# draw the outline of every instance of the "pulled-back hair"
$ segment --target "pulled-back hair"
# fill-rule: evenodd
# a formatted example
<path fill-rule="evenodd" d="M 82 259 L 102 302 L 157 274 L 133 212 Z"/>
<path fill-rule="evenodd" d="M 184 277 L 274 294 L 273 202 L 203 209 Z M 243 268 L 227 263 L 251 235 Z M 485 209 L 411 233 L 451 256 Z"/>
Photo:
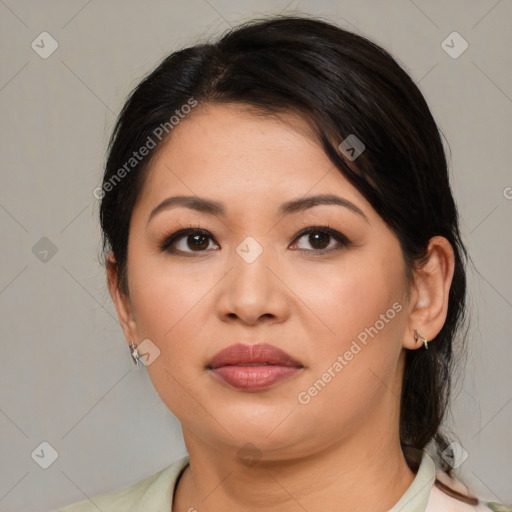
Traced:
<path fill-rule="evenodd" d="M 116 258 L 120 290 L 128 295 L 127 250 L 131 214 L 144 182 L 149 163 L 172 134 L 171 117 L 185 112 L 183 105 L 235 103 L 248 106 L 262 115 L 289 113 L 297 114 L 307 121 L 323 150 L 339 171 L 360 191 L 399 239 L 409 281 L 426 260 L 428 241 L 438 234 L 449 240 L 454 252 L 455 265 L 445 324 L 427 350 L 407 350 L 403 380 L 400 417 L 400 440 L 408 465 L 415 471 L 419 465 L 418 452 L 433 444 L 438 454 L 449 445 L 440 427 L 447 411 L 453 368 L 452 349 L 461 349 L 466 333 L 466 251 L 460 236 L 457 210 L 450 186 L 447 163 L 439 130 L 418 87 L 388 52 L 367 39 L 322 20 L 296 16 L 275 16 L 270 18 L 250 21 L 231 30 L 213 43 L 203 43 L 172 53 L 134 89 L 121 112 L 111 138 L 103 182 L 100 212 L 104 254 L 112 250 Z M 351 134 L 365 144 L 365 150 L 354 160 L 338 147 Z M 133 152 L 148 145 L 150 139 L 155 146 L 145 158 L 133 162 Z M 469 503 L 478 503 L 476 499 L 458 493 L 437 482 L 444 491 Z M 442 468 L 450 475 L 451 468 L 439 457 Z"/>

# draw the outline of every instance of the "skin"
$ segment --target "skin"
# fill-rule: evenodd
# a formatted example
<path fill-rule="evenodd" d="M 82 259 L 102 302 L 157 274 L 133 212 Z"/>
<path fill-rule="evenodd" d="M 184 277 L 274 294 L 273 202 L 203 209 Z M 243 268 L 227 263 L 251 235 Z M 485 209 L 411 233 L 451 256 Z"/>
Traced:
<path fill-rule="evenodd" d="M 174 512 L 231 510 L 292 512 L 301 510 L 386 511 L 397 502 L 415 477 L 406 463 L 399 444 L 399 402 L 405 350 L 422 349 L 422 340 L 414 341 L 414 329 L 431 341 L 444 324 L 454 263 L 453 250 L 444 237 L 430 239 L 428 261 L 412 283 L 407 283 L 398 239 L 359 192 L 333 166 L 300 118 L 257 116 L 241 106 L 229 105 L 200 105 L 172 131 L 172 135 L 152 162 L 147 179 L 132 214 L 128 248 L 128 296 L 120 292 L 114 254 L 110 253 L 107 268 L 109 287 L 127 343 L 150 339 L 161 352 L 146 368 L 158 395 L 180 422 L 191 462 L 179 480 L 172 507 Z M 249 344 L 263 342 L 277 346 L 301 362 L 304 368 L 292 377 L 260 392 L 243 392 L 218 380 L 205 368 L 214 353 L 237 342 Z M 307 405 L 298 402 L 298 394 L 308 390 L 367 327 L 372 326 L 398 301 L 402 308 Z M 160 211 L 147 223 L 151 210 L 168 196 L 195 195 L 221 202 L 227 210 L 224 217 L 180 207 Z M 346 199 L 363 211 L 367 219 L 340 205 L 322 205 L 283 217 L 277 213 L 282 202 L 318 194 L 333 194 Z M 163 252 L 159 245 L 172 233 L 191 226 L 210 232 L 199 252 L 184 236 L 173 245 L 186 253 Z M 308 226 L 327 226 L 345 235 L 352 243 L 345 248 L 330 236 L 323 246 L 307 235 L 297 238 L 299 231 Z M 235 250 L 248 235 L 257 240 L 264 252 L 251 264 L 242 259 Z M 238 454 L 250 442 L 258 462 L 248 465 Z"/>

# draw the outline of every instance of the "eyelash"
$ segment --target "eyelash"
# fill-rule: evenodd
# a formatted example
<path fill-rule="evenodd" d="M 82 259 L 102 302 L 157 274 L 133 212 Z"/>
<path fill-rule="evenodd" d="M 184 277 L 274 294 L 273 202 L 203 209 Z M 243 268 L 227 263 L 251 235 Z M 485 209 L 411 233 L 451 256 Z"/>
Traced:
<path fill-rule="evenodd" d="M 311 226 L 299 232 L 294 239 L 294 242 L 309 234 L 320 233 L 329 236 L 337 242 L 339 246 L 328 249 L 299 249 L 297 250 L 306 253 L 314 253 L 325 254 L 345 248 L 352 245 L 351 241 L 343 234 L 326 226 Z M 180 229 L 171 235 L 166 237 L 160 245 L 160 251 L 172 254 L 184 254 L 188 255 L 196 253 L 198 254 L 206 252 L 208 250 L 198 251 L 183 251 L 172 248 L 172 245 L 182 238 L 188 235 L 199 235 L 212 240 L 216 243 L 214 239 L 209 232 L 199 228 L 189 227 L 190 228 Z"/>

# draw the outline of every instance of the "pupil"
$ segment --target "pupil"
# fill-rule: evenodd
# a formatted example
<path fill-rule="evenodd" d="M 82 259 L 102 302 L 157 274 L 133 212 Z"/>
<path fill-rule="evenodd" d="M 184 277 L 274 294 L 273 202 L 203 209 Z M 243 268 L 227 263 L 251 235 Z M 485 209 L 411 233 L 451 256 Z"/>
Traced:
<path fill-rule="evenodd" d="M 204 244 L 207 239 L 202 235 L 193 235 L 192 240 L 193 240 L 192 244 L 189 244 L 189 248 L 193 249 L 202 248 L 206 248 L 208 245 L 208 243 Z M 189 239 L 190 241 L 190 236 Z"/>
<path fill-rule="evenodd" d="M 328 237 L 330 236 L 322 233 L 317 233 L 315 234 L 311 234 L 310 237 L 310 243 L 314 246 L 315 243 L 319 243 L 321 246 L 320 248 L 322 249 L 328 246 Z"/>

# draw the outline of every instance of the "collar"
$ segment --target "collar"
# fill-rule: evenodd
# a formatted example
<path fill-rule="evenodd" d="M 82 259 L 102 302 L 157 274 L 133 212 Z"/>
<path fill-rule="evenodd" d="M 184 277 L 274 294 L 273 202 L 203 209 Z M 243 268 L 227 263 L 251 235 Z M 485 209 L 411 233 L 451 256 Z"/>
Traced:
<path fill-rule="evenodd" d="M 434 462 L 426 452 L 423 452 L 421 462 L 415 477 L 413 481 L 401 498 L 388 512 L 425 512 L 436 476 L 436 470 Z"/>
<path fill-rule="evenodd" d="M 426 452 L 423 452 L 421 461 L 415 477 L 413 481 L 401 498 L 388 512 L 425 512 L 436 476 L 436 470 L 434 462 Z M 160 504 L 162 510 L 169 510 L 172 505 L 174 491 L 178 480 L 182 473 L 190 462 L 189 454 L 178 460 L 170 467 L 164 471 L 167 480 L 172 474 L 169 484 L 161 498 L 165 501 Z M 153 507 L 155 502 L 151 502 Z"/>

